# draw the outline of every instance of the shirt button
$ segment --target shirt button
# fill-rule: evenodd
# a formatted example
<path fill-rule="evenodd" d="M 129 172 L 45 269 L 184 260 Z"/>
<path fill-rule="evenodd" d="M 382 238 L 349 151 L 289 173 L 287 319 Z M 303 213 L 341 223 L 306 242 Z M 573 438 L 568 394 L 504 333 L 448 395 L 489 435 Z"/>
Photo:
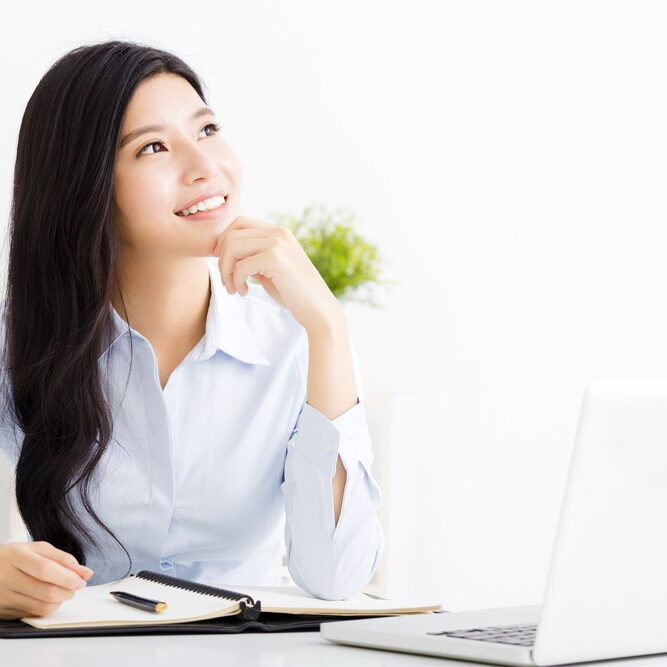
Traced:
<path fill-rule="evenodd" d="M 334 447 L 334 441 L 331 439 L 330 438 L 327 442 L 326 451 L 329 452 L 333 451 Z"/>

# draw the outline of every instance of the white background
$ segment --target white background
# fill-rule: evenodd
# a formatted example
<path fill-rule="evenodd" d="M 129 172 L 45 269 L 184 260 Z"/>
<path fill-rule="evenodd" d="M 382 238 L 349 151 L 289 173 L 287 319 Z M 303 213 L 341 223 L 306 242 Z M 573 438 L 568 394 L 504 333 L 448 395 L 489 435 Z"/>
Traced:
<path fill-rule="evenodd" d="M 244 166 L 243 214 L 263 219 L 277 212 L 298 213 L 313 201 L 352 209 L 358 216 L 357 231 L 378 245 L 385 260 L 385 275 L 398 286 L 376 292 L 384 308 L 346 305 L 350 331 L 359 355 L 374 433 L 380 433 L 381 405 L 393 402 L 392 417 L 404 425 L 374 442 L 380 459 L 391 454 L 391 474 L 382 476 L 391 519 L 386 566 L 393 563 L 388 594 L 421 593 L 441 598 L 446 609 L 532 603 L 541 598 L 584 386 L 592 377 L 666 378 L 665 232 L 667 8 L 661 2 L 348 0 L 201 1 L 194 3 L 24 3 L 1 7 L 0 220 L 7 225 L 16 141 L 24 106 L 42 75 L 57 57 L 82 43 L 131 38 L 176 52 L 203 77 L 210 101 Z"/>

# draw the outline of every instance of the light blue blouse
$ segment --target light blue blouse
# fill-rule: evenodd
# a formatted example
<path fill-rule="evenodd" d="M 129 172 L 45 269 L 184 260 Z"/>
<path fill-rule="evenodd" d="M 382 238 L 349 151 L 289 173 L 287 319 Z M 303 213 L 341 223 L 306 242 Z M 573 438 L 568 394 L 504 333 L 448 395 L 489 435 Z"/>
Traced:
<path fill-rule="evenodd" d="M 374 575 L 384 548 L 384 536 L 376 513 L 383 499 L 371 471 L 373 452 L 365 414 L 357 354 L 351 343 L 359 402 L 332 421 L 306 402 L 308 366 L 308 341 L 305 329 L 258 285 L 250 282 L 248 295 L 228 294 L 222 283 L 216 257 L 206 258 L 210 269 L 211 295 L 204 335 L 161 388 L 156 357 L 149 340 L 129 326 L 110 304 L 115 329 L 99 359 L 114 419 L 114 436 L 96 469 L 90 497 L 97 514 L 116 535 L 132 557 L 131 574 L 146 569 L 214 585 L 280 585 L 284 536 L 288 569 L 293 580 L 312 595 L 328 599 L 344 599 L 364 587 Z M 130 564 L 123 550 L 81 509 L 80 514 L 102 548 L 103 556 L 87 550 L 87 565 L 95 571 L 89 584 L 105 583 L 124 576 Z M 332 481 L 339 453 L 348 475 L 338 524 L 334 524 Z M 0 431 L 0 446 L 15 467 L 22 441 L 14 425 L 4 422 Z"/>

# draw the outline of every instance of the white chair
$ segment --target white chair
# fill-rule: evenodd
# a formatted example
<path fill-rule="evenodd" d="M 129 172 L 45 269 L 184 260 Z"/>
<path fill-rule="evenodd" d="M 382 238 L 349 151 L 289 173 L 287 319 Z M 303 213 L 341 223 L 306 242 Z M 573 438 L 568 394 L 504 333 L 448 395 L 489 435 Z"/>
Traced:
<path fill-rule="evenodd" d="M 29 537 L 25 525 L 21 519 L 17 507 L 14 489 L 14 475 L 10 462 L 2 452 L 0 452 L 0 544 L 12 541 L 29 541 Z"/>
<path fill-rule="evenodd" d="M 418 430 L 417 417 L 418 401 L 415 393 L 401 391 L 397 392 L 366 392 L 365 398 L 367 419 L 373 447 L 374 459 L 372 471 L 382 493 L 382 503 L 378 515 L 385 536 L 385 548 L 375 575 L 363 591 L 383 597 L 393 598 L 407 595 L 406 584 L 414 575 L 415 552 L 418 547 L 416 538 L 421 525 L 421 521 L 415 521 L 415 495 L 417 480 L 417 464 L 415 454 Z"/>

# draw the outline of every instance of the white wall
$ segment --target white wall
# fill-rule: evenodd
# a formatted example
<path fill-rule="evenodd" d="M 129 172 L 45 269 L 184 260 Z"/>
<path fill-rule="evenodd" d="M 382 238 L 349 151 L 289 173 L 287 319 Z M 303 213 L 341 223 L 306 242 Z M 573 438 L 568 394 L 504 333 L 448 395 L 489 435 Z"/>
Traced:
<path fill-rule="evenodd" d="M 399 459 L 414 462 L 415 475 L 392 470 L 393 529 L 406 547 L 388 558 L 396 564 L 391 591 L 440 594 L 447 609 L 540 601 L 583 388 L 592 377 L 658 378 L 667 376 L 665 286 L 666 159 L 665 5 L 659 2 L 350 0 L 333 2 L 201 0 L 198 4 L 117 2 L 101 8 L 71 1 L 66 9 L 45 3 L 14 8 L 0 46 L 4 100 L 0 110 L 0 195 L 6 221 L 14 147 L 22 110 L 38 79 L 57 56 L 84 41 L 131 37 L 175 50 L 203 76 L 227 136 L 245 164 L 244 214 L 260 218 L 279 211 L 297 212 L 313 201 L 352 208 L 360 216 L 359 231 L 378 243 L 387 260 L 387 276 L 400 284 L 384 297 L 383 312 L 351 304 L 347 311 L 368 394 L 403 392 L 414 399 L 414 433 L 394 442 Z M 376 395 L 373 411 L 376 433 L 382 398 Z"/>

